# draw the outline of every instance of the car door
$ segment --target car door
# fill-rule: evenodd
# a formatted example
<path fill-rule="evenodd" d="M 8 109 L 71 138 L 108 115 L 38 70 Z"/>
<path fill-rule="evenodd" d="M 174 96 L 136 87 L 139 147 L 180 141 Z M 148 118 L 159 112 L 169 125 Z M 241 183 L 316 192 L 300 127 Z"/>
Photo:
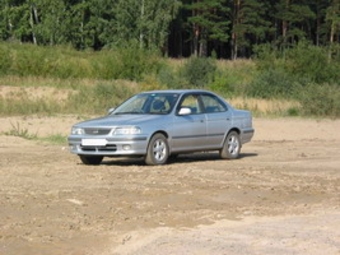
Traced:
<path fill-rule="evenodd" d="M 184 151 L 188 151 L 201 149 L 205 145 L 206 139 L 206 125 L 205 114 L 202 109 L 199 102 L 199 95 L 191 93 L 184 96 L 181 100 L 176 110 L 177 112 L 174 117 L 173 127 L 172 144 L 172 150 L 177 152 Z M 184 107 L 190 109 L 190 114 L 182 115 L 178 114 L 179 110 Z"/>
<path fill-rule="evenodd" d="M 231 112 L 225 103 L 217 97 L 213 95 L 209 94 L 202 94 L 201 98 L 204 108 L 206 118 L 207 146 L 210 148 L 219 148 L 223 143 L 226 133 L 231 127 Z"/>

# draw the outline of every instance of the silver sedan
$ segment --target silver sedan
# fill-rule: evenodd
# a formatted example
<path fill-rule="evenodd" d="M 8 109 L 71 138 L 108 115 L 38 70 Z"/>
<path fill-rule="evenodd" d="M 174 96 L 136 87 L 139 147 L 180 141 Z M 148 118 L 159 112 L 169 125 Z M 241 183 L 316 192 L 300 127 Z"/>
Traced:
<path fill-rule="evenodd" d="M 235 109 L 222 98 L 214 93 L 204 90 L 161 90 L 140 93 L 128 99 L 116 108 L 111 110 L 107 116 L 82 122 L 74 125 L 68 138 L 69 147 L 71 152 L 78 155 L 84 164 L 96 165 L 101 163 L 104 157 L 129 156 L 143 156 L 147 165 L 158 165 L 165 164 L 170 157 L 175 157 L 179 154 L 200 151 L 219 151 L 220 157 L 227 159 L 234 159 L 239 156 L 242 145 L 250 141 L 254 133 L 251 113 L 248 111 Z"/>

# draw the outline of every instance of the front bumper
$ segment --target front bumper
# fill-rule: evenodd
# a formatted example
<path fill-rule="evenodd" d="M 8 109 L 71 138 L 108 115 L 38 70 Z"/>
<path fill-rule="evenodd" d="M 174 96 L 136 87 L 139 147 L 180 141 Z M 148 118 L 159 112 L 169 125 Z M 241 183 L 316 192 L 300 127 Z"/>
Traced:
<path fill-rule="evenodd" d="M 81 137 L 74 135 L 68 137 L 68 141 L 70 152 L 75 154 L 82 155 L 120 156 L 137 155 L 145 155 L 147 150 L 148 140 L 146 136 L 140 136 L 119 138 L 107 137 Z M 93 145 L 83 142 L 89 139 L 94 141 L 100 139 L 101 141 L 105 140 L 105 144 L 100 145 L 94 143 Z"/>

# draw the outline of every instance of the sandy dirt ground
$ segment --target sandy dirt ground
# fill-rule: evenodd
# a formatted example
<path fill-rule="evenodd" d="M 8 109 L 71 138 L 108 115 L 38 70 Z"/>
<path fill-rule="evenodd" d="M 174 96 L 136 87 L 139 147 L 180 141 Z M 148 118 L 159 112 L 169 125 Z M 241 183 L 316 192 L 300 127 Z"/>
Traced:
<path fill-rule="evenodd" d="M 99 166 L 84 166 L 76 156 L 69 153 L 67 145 L 54 145 L 38 140 L 28 140 L 18 137 L 6 135 L 16 127 L 42 138 L 56 134 L 67 135 L 72 124 L 78 121 L 77 117 L 67 116 L 52 117 L 20 117 L 0 118 L 0 255 L 61 254 L 65 255 L 196 254 L 340 254 L 340 120 L 310 120 L 295 118 L 270 119 L 254 118 L 255 135 L 253 141 L 243 147 L 241 157 L 233 161 L 220 160 L 217 153 L 208 153 L 181 155 L 176 161 L 166 165 L 153 167 L 147 166 L 139 159 L 107 159 Z"/>

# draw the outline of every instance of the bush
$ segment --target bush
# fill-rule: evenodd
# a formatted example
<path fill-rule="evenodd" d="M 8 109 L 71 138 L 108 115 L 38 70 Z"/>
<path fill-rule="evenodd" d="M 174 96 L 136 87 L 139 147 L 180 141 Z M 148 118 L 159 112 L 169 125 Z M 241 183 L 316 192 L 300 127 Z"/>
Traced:
<path fill-rule="evenodd" d="M 179 75 L 178 72 L 175 71 L 173 67 L 168 64 L 166 65 L 164 65 L 158 73 L 157 76 L 157 78 L 160 84 L 165 86 L 165 88 L 174 89 L 180 89 L 184 86 L 181 85 L 185 84 L 185 82 L 184 78 Z"/>
<path fill-rule="evenodd" d="M 218 93 L 225 97 L 231 97 L 233 94 L 234 96 L 235 88 L 235 83 L 233 77 L 230 77 L 227 73 L 219 71 L 218 70 L 215 74 L 213 81 L 209 84 L 209 89 Z"/>
<path fill-rule="evenodd" d="M 145 74 L 156 73 L 163 67 L 163 60 L 156 51 L 145 50 L 134 47 L 128 47 L 111 50 L 104 50 L 100 52 L 95 52 L 87 51 L 81 52 L 63 46 L 47 47 L 37 46 L 28 44 L 20 45 L 14 45 L 10 48 L 8 44 L 3 44 L 0 48 L 0 74 L 3 73 L 24 76 L 28 76 L 51 77 L 65 79 L 72 78 L 109 79 L 123 79 L 140 81 Z"/>
<path fill-rule="evenodd" d="M 161 69 L 163 65 L 163 61 L 157 52 L 142 49 L 134 47 L 132 48 L 128 47 L 126 48 L 122 48 L 106 52 L 107 56 L 105 60 L 109 62 L 105 65 L 105 73 L 109 73 L 113 74 L 107 77 L 113 79 L 123 79 L 135 81 L 141 81 L 144 75 L 149 74 L 157 73 Z"/>
<path fill-rule="evenodd" d="M 214 75 L 217 68 L 215 61 L 213 59 L 200 57 L 192 57 L 188 59 L 188 60 L 183 66 L 180 74 L 185 82 L 184 86 L 187 87 L 204 88 L 209 82 L 213 80 Z"/>
<path fill-rule="evenodd" d="M 339 85 L 335 85 L 323 84 L 322 85 L 313 83 L 315 84 L 311 84 L 305 88 L 300 95 L 300 100 L 302 114 L 309 116 L 309 115 L 321 117 L 327 117 L 325 116 L 334 117 L 340 117 L 340 89 Z"/>
<path fill-rule="evenodd" d="M 340 63 L 339 59 L 335 59 L 333 60 L 329 59 L 329 49 L 325 47 L 315 46 L 307 42 L 302 41 L 293 47 L 280 51 L 268 45 L 260 45 L 255 48 L 255 56 L 259 70 L 264 71 L 270 69 L 279 69 L 283 70 L 290 75 L 294 77 L 297 81 L 303 85 L 307 83 L 337 83 L 340 79 L 340 71 L 339 73 Z"/>
<path fill-rule="evenodd" d="M 325 48 L 314 46 L 310 44 L 305 42 L 301 42 L 295 47 L 286 51 L 285 60 L 284 65 L 287 72 L 292 74 L 298 77 L 303 77 L 309 80 L 314 83 L 333 82 L 331 63 L 329 61 L 328 57 L 328 53 Z"/>
<path fill-rule="evenodd" d="M 91 65 L 90 58 L 86 53 L 80 52 L 63 47 L 45 47 L 26 44 L 19 46 L 14 44 L 11 48 L 10 47 L 12 63 L 9 69 L 8 74 L 16 75 L 25 77 L 29 76 L 63 78 L 61 79 L 74 78 L 89 78 L 93 76 L 94 71 Z"/>
<path fill-rule="evenodd" d="M 274 98 L 292 98 L 295 94 L 298 89 L 301 85 L 296 81 L 295 77 L 290 75 L 283 70 L 277 69 L 267 69 L 269 70 L 264 70 L 257 75 L 254 79 L 249 85 L 246 92 L 247 96 L 267 99 Z"/>
<path fill-rule="evenodd" d="M 2 75 L 7 74 L 11 64 L 11 60 L 9 51 L 8 51 L 7 47 L 4 46 L 6 45 L 0 45 L 0 75 Z"/>
<path fill-rule="evenodd" d="M 108 51 L 99 53 L 100 57 L 96 60 L 102 64 L 102 69 L 100 69 L 100 73 L 105 73 L 105 77 L 104 75 L 103 78 L 108 79 L 122 79 L 134 81 L 141 81 L 146 74 L 153 74 L 158 72 L 161 68 L 163 64 L 162 60 L 157 53 L 137 48 L 131 48 L 127 47 Z"/>
<path fill-rule="evenodd" d="M 93 114 L 105 114 L 108 109 L 116 106 L 135 92 L 126 86 L 122 85 L 117 82 L 109 82 L 105 83 L 101 82 L 93 86 L 85 86 L 80 89 L 79 93 L 71 95 L 66 108 L 70 110 L 70 112 Z"/>

